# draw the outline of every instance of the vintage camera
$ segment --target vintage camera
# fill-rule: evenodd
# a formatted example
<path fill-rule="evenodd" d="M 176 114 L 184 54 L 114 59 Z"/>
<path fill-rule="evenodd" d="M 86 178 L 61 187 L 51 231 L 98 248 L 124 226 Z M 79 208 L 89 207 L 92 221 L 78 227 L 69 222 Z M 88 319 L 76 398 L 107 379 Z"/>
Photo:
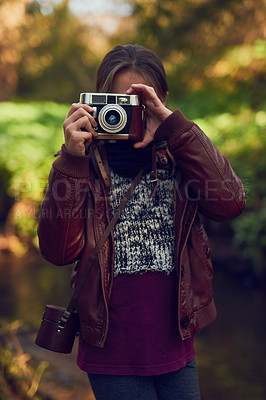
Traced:
<path fill-rule="evenodd" d="M 80 103 L 87 104 L 93 108 L 93 116 L 98 124 L 97 131 L 99 139 L 123 139 L 136 141 L 140 141 L 144 138 L 145 118 L 145 106 L 141 105 L 140 96 L 136 95 L 117 94 L 109 93 L 80 93 Z"/>

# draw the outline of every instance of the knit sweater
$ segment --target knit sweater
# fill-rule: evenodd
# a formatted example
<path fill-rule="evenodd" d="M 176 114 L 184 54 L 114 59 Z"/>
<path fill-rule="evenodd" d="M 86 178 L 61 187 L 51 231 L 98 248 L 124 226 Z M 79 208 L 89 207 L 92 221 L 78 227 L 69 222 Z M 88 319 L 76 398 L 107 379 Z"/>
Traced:
<path fill-rule="evenodd" d="M 173 257 L 174 251 L 174 247 L 173 195 L 174 183 L 173 179 L 159 180 L 157 189 L 154 196 L 150 198 L 151 189 L 150 175 L 147 174 L 142 177 L 126 207 L 115 226 L 114 230 L 115 246 L 115 263 L 114 272 L 115 276 L 125 273 L 130 274 L 139 273 L 143 273 L 147 271 L 163 271 L 169 274 L 174 268 L 174 262 Z M 111 168 L 111 174 L 112 186 L 110 190 L 110 202 L 112 215 L 115 212 L 131 183 L 131 179 L 121 177 L 120 175 L 114 173 Z"/>

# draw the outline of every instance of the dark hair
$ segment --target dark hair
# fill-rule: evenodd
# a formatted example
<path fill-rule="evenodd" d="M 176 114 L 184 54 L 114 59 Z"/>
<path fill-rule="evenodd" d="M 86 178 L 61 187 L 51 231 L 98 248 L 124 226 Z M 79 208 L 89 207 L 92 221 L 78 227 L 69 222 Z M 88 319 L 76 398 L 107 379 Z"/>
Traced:
<path fill-rule="evenodd" d="M 153 86 L 161 100 L 165 100 L 168 93 L 168 86 L 165 71 L 162 63 L 158 57 L 154 52 L 139 45 L 130 45 L 117 46 L 105 55 L 99 68 L 97 73 L 96 90 L 98 92 L 110 92 L 112 87 L 113 80 L 116 74 L 117 73 L 123 70 L 133 70 L 137 73 L 143 76 L 148 83 Z"/>

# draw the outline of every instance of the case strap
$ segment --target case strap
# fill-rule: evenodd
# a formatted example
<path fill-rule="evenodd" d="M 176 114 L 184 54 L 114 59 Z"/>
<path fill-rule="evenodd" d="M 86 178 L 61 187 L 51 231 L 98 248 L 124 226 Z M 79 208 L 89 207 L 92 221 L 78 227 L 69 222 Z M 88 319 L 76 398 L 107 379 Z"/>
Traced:
<path fill-rule="evenodd" d="M 99 172 L 107 188 L 110 188 L 111 186 L 111 181 L 109 176 L 106 170 L 97 145 L 93 143 L 92 145 L 91 143 L 91 155 L 93 164 L 97 174 L 99 175 Z"/>

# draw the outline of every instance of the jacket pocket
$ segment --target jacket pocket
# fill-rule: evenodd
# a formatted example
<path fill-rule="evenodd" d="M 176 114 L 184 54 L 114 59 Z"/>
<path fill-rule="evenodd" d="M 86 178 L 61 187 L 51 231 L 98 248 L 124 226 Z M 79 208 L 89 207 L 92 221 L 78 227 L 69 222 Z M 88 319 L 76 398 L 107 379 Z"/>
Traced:
<path fill-rule="evenodd" d="M 87 343 L 93 346 L 98 347 L 102 347 L 102 342 L 104 333 L 104 329 L 103 324 L 101 325 L 86 322 L 81 320 L 80 323 L 80 334 L 83 340 Z"/>

